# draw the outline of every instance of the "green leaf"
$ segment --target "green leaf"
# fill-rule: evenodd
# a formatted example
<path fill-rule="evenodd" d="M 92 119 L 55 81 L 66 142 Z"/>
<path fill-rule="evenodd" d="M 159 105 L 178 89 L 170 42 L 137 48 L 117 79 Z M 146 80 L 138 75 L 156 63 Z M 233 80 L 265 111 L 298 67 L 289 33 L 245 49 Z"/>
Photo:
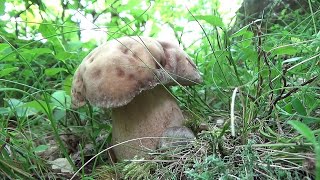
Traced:
<path fill-rule="evenodd" d="M 71 94 L 71 89 L 73 78 L 74 77 L 70 75 L 64 79 L 63 84 L 63 89 L 66 93 L 66 94 L 70 96 Z"/>
<path fill-rule="evenodd" d="M 132 10 L 130 11 L 134 10 L 132 8 L 140 4 L 141 4 L 141 0 L 129 0 L 127 4 L 120 6 L 119 10 L 120 12 L 124 10 Z"/>
<path fill-rule="evenodd" d="M 6 68 L 1 70 L 0 73 L 0 77 L 2 77 L 8 75 L 13 72 L 17 71 L 20 69 L 17 67 L 12 67 L 10 68 Z"/>
<path fill-rule="evenodd" d="M 57 121 L 58 121 L 65 117 L 66 115 L 66 109 L 54 109 L 53 114 L 53 118 Z"/>
<path fill-rule="evenodd" d="M 281 46 L 283 47 L 279 47 L 273 50 L 272 54 L 275 55 L 295 55 L 298 51 L 297 47 L 289 46 Z"/>
<path fill-rule="evenodd" d="M 291 101 L 292 105 L 292 106 L 296 111 L 299 115 L 307 116 L 307 113 L 305 108 L 301 101 L 297 98 L 295 98 Z"/>
<path fill-rule="evenodd" d="M 22 55 L 27 61 L 31 61 L 38 57 L 39 56 L 45 54 L 52 54 L 52 50 L 47 48 L 36 48 L 34 49 L 22 49 L 20 53 L 20 55 Z"/>
<path fill-rule="evenodd" d="M 71 103 L 71 97 L 68 95 L 67 95 L 65 91 L 60 90 L 58 91 L 57 91 L 52 94 L 51 101 L 54 106 L 63 108 L 70 107 Z"/>
<path fill-rule="evenodd" d="M 41 112 L 47 114 L 49 112 L 49 108 L 46 102 L 41 100 L 37 100 L 39 101 L 31 101 L 24 104 L 23 107 L 26 107 L 34 109 L 38 112 Z"/>
<path fill-rule="evenodd" d="M 60 72 L 64 72 L 62 71 L 66 72 L 68 71 L 64 68 L 50 68 L 45 70 L 45 74 L 48 76 L 53 76 Z"/>
<path fill-rule="evenodd" d="M 48 42 L 52 43 L 56 51 L 56 52 L 65 51 L 65 49 L 62 43 L 58 37 L 59 35 L 55 30 L 56 28 L 51 24 L 48 23 L 50 22 L 44 22 L 40 25 L 39 30 L 39 31 L 48 41 Z"/>
<path fill-rule="evenodd" d="M 10 111 L 9 110 L 8 108 L 0 107 L 0 115 L 8 115 Z"/>
<path fill-rule="evenodd" d="M 293 113 L 292 110 L 292 104 L 289 103 L 285 105 L 284 108 L 284 109 L 287 113 L 292 114 Z"/>
<path fill-rule="evenodd" d="M 57 59 L 64 62 L 68 59 L 74 58 L 78 58 L 75 56 L 78 54 L 74 53 L 67 52 L 61 51 L 63 52 L 57 52 L 56 56 L 54 57 Z"/>
<path fill-rule="evenodd" d="M 243 33 L 243 38 L 241 39 L 243 39 L 241 44 L 242 44 L 243 47 L 247 47 L 251 45 L 252 43 L 253 38 L 254 34 L 254 33 L 250 31 L 247 31 Z"/>
<path fill-rule="evenodd" d="M 35 48 L 37 49 L 33 49 L 29 52 L 32 52 L 35 56 L 39 56 L 45 54 L 52 54 L 53 51 L 51 49 L 47 48 Z"/>
<path fill-rule="evenodd" d="M 9 44 L 1 43 L 0 44 L 0 52 L 2 52 L 6 50 L 6 49 L 10 49 L 10 45 Z"/>
<path fill-rule="evenodd" d="M 247 31 L 247 26 L 243 28 L 231 35 L 230 38 L 233 38 L 238 37 L 250 31 Z"/>
<path fill-rule="evenodd" d="M 18 117 L 25 117 L 33 115 L 37 113 L 38 111 L 36 109 L 26 106 L 25 105 L 27 104 L 17 99 L 12 98 L 8 99 L 5 98 L 4 100 L 9 104 L 10 108 L 9 107 L 10 112 L 15 112 Z"/>
<path fill-rule="evenodd" d="M 299 121 L 291 120 L 287 122 L 289 123 L 287 124 L 289 124 L 294 128 L 309 141 L 314 144 L 316 144 L 316 139 L 313 132 L 312 131 L 307 125 Z"/>
<path fill-rule="evenodd" d="M 0 0 L 0 15 L 3 15 L 5 11 L 5 0 Z"/>
<path fill-rule="evenodd" d="M 50 147 L 47 145 L 40 145 L 33 149 L 34 152 L 37 153 L 42 152 L 48 149 Z"/>
<path fill-rule="evenodd" d="M 213 26 L 224 27 L 224 24 L 221 18 L 217 16 L 211 15 L 197 15 L 193 17 L 198 20 L 203 20 L 212 25 Z"/>

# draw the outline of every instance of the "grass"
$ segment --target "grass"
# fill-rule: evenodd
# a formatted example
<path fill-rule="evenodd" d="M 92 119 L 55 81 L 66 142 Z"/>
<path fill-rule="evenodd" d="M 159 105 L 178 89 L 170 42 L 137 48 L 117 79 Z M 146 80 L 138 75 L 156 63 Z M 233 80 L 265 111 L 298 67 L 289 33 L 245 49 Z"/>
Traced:
<path fill-rule="evenodd" d="M 15 35 L 4 28 L 0 30 L 0 116 L 0 175 L 5 179 L 68 179 L 72 177 L 84 179 L 106 179 L 112 177 L 128 179 L 155 179 L 161 177 L 165 179 L 301 179 L 320 179 L 320 148 L 319 131 L 320 113 L 319 50 L 320 38 L 318 32 L 320 28 L 316 21 L 320 15 L 320 9 L 309 0 L 310 14 L 299 15 L 297 11 L 291 12 L 290 17 L 295 17 L 293 21 L 283 18 L 284 24 L 272 24 L 267 30 L 260 27 L 256 21 L 230 33 L 230 29 L 220 22 L 218 13 L 213 13 L 208 16 L 199 16 L 201 8 L 189 10 L 189 16 L 195 18 L 203 30 L 203 37 L 186 50 L 197 64 L 203 75 L 204 84 L 193 87 L 177 87 L 171 88 L 172 93 L 176 96 L 188 120 L 187 124 L 197 135 L 197 139 L 189 145 L 151 151 L 152 159 L 136 159 L 116 164 L 110 163 L 106 152 L 111 137 L 110 112 L 88 105 L 78 110 L 70 109 L 70 87 L 73 74 L 80 61 L 88 52 L 81 51 L 80 47 L 91 49 L 96 45 L 92 42 L 84 43 L 75 37 L 78 30 L 71 29 L 76 26 L 68 21 L 62 30 L 52 22 L 44 22 L 36 26 L 18 24 L 18 31 L 23 32 L 23 26 L 29 26 L 33 30 L 38 29 L 47 41 L 17 39 Z M 126 27 L 133 23 L 137 26 L 142 25 L 144 20 L 142 15 L 131 21 L 114 17 L 113 25 L 120 25 Z M 131 27 L 118 29 L 116 36 L 127 34 L 135 35 L 142 32 Z M 65 158 L 57 165 L 62 167 L 54 170 L 51 165 L 57 158 Z M 152 8 L 142 13 L 153 12 Z"/>

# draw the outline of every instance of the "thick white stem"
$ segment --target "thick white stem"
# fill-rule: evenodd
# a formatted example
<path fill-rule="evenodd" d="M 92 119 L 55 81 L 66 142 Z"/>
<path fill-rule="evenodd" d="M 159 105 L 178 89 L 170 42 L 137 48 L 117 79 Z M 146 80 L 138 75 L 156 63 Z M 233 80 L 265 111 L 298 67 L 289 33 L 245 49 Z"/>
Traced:
<path fill-rule="evenodd" d="M 163 86 L 160 85 L 151 90 L 144 91 L 133 99 L 130 103 L 125 106 L 113 109 L 112 114 L 112 125 L 113 123 L 112 140 L 113 144 L 136 138 L 145 137 L 160 137 L 165 130 L 170 127 L 179 126 L 183 125 L 184 118 L 181 111 L 174 98 Z M 135 155 L 146 156 L 142 151 L 147 149 L 156 149 L 159 139 L 152 139 L 138 140 L 118 146 L 113 149 L 115 155 L 118 160 L 128 159 L 132 159 Z"/>

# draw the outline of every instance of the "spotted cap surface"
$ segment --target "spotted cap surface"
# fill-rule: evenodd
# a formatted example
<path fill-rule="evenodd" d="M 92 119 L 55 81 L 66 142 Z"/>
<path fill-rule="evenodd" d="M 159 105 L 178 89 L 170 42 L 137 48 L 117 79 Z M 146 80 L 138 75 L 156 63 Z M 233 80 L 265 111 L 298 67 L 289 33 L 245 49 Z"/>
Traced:
<path fill-rule="evenodd" d="M 174 85 L 178 83 L 182 85 L 192 85 L 203 81 L 195 65 L 190 59 L 187 54 L 176 45 L 169 42 L 164 42 L 148 37 L 141 37 L 133 36 L 131 37 L 124 37 L 112 40 L 96 48 L 84 58 L 75 73 L 72 84 L 72 103 L 74 108 L 82 106 L 88 101 L 93 105 L 106 108 L 123 106 L 130 102 L 134 97 L 144 90 L 151 89 L 159 84 Z"/>

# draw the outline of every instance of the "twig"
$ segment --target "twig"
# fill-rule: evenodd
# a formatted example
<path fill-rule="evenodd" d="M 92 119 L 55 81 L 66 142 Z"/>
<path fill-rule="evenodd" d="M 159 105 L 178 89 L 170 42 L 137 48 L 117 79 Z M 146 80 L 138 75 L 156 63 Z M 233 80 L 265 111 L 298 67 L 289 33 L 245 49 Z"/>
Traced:
<path fill-rule="evenodd" d="M 288 97 L 299 90 L 299 87 L 307 85 L 308 84 L 312 83 L 314 80 L 318 78 L 318 76 L 315 76 L 310 79 L 299 85 L 300 86 L 296 88 L 291 89 L 288 93 L 284 94 L 285 88 L 282 89 L 279 96 L 277 96 L 277 98 L 273 100 L 273 101 L 270 106 L 269 109 L 267 116 L 267 117 L 271 114 L 273 109 L 277 103 L 279 101 Z M 286 85 L 286 81 L 284 77 L 283 76 L 284 84 L 284 85 Z M 283 86 L 285 87 L 287 86 L 285 86 Z"/>
<path fill-rule="evenodd" d="M 257 29 L 258 44 L 257 48 L 258 54 L 257 62 L 258 72 L 258 82 L 257 87 L 256 98 L 258 98 L 261 94 L 262 87 L 263 81 L 263 79 L 261 73 L 261 55 L 263 54 L 262 45 L 262 40 L 261 36 L 262 34 L 261 29 L 261 25 L 259 25 L 255 23 L 254 24 L 256 25 Z"/>

